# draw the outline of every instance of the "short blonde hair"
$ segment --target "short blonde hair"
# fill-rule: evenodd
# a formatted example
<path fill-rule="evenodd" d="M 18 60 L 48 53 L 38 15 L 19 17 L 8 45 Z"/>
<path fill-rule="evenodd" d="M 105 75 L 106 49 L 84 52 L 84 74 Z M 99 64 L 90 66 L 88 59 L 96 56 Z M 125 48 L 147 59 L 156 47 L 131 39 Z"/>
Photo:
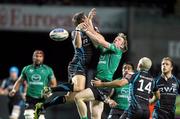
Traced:
<path fill-rule="evenodd" d="M 151 69 L 152 63 L 151 59 L 147 57 L 144 57 L 140 59 L 139 62 L 141 66 L 140 65 L 140 70 L 142 70 L 149 71 L 150 67 Z"/>
<path fill-rule="evenodd" d="M 123 33 L 118 33 L 118 37 L 120 37 L 124 39 L 124 47 L 122 49 L 123 52 L 126 52 L 128 49 L 128 45 L 127 36 Z"/>

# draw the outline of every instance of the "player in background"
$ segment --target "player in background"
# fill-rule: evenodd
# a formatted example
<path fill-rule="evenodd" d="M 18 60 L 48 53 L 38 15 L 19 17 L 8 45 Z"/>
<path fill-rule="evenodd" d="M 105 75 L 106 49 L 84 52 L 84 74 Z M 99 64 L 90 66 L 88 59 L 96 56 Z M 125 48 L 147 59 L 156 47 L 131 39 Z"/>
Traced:
<path fill-rule="evenodd" d="M 164 57 L 161 62 L 161 75 L 156 78 L 156 89 L 155 87 L 156 95 L 158 96 L 154 96 L 152 100 L 151 99 L 151 103 L 156 101 L 157 100 L 153 114 L 153 119 L 175 119 L 175 111 L 176 107 L 175 103 L 176 101 L 176 97 L 180 91 L 180 81 L 172 74 L 173 68 L 173 64 L 174 66 L 173 60 L 169 57 Z M 160 97 L 159 99 L 159 94 L 157 93 L 160 93 Z"/>
<path fill-rule="evenodd" d="M 24 97 L 26 92 L 24 92 L 26 87 L 25 82 L 20 86 L 20 90 L 16 92 L 15 96 L 13 97 L 11 97 L 8 95 L 9 93 L 12 89 L 14 84 L 18 78 L 19 70 L 16 66 L 12 66 L 11 68 L 10 66 L 9 73 L 9 77 L 4 79 L 1 85 L 0 90 L 0 95 L 4 95 L 8 96 L 9 102 L 8 101 L 9 115 L 10 113 L 9 119 L 18 119 L 20 117 L 21 111 L 22 110 L 24 105 L 24 101 L 25 97 Z"/>
<path fill-rule="evenodd" d="M 111 81 L 115 71 L 116 71 L 117 68 L 121 59 L 123 53 L 127 51 L 127 41 L 126 37 L 123 33 L 119 33 L 115 38 L 113 42 L 114 43 L 111 43 L 107 42 L 103 36 L 101 34 L 94 30 L 93 26 L 87 22 L 79 25 L 79 29 L 85 32 L 87 36 L 89 36 L 92 41 L 101 51 L 101 52 L 97 68 L 96 78 L 101 80 L 105 82 Z M 92 115 L 91 115 L 93 119 L 101 119 L 101 117 L 103 110 L 104 102 L 103 104 L 105 94 L 109 95 L 111 89 L 107 88 L 102 88 L 98 89 L 92 86 L 90 86 L 90 87 L 76 94 L 75 98 L 75 102 L 77 106 L 80 118 L 83 119 L 87 119 L 87 107 L 85 103 L 86 102 L 92 101 L 91 106 L 90 106 L 92 110 Z"/>
<path fill-rule="evenodd" d="M 148 72 L 152 65 L 152 62 L 149 58 L 145 57 L 144 57 L 139 60 L 137 68 L 137 72 L 130 78 L 124 78 L 120 80 L 115 80 L 111 82 L 101 82 L 100 80 L 98 81 L 93 81 L 94 86 L 99 87 L 103 86 L 104 87 L 121 87 L 129 83 L 130 85 L 130 104 L 127 110 L 127 115 L 125 118 L 123 114 L 120 118 L 121 119 L 149 119 L 150 114 L 149 109 L 149 99 L 152 93 L 155 83 L 152 76 L 148 73 Z M 106 102 L 111 103 L 111 101 L 109 98 Z"/>
<path fill-rule="evenodd" d="M 43 65 L 44 57 L 44 52 L 41 50 L 35 50 L 32 57 L 33 61 L 33 64 L 28 65 L 24 67 L 19 78 L 18 79 L 15 83 L 13 87 L 13 88 L 9 94 L 10 96 L 14 96 L 19 89 L 22 82 L 25 81 L 27 82 L 26 102 L 26 106 L 27 106 L 24 113 L 25 119 L 33 119 L 34 117 L 35 104 L 39 102 L 44 102 L 46 98 L 42 97 L 42 92 L 44 88 L 44 87 L 48 86 L 55 87 L 57 84 L 56 79 L 53 72 L 52 68 L 44 64 Z M 42 119 L 44 119 L 44 115 L 42 113 L 41 118 Z"/>
<path fill-rule="evenodd" d="M 51 100 L 47 102 L 43 103 L 38 103 L 37 106 L 36 105 L 38 111 L 35 113 L 35 117 L 38 117 L 39 113 L 39 110 L 40 112 L 42 108 L 46 109 L 47 107 L 59 104 L 63 104 L 67 102 L 74 102 L 74 97 L 76 94 L 78 92 L 84 89 L 85 89 L 86 79 L 86 72 L 89 66 L 92 61 L 93 51 L 93 44 L 86 34 L 78 29 L 76 27 L 75 31 L 72 31 L 73 44 L 74 48 L 74 56 L 71 62 L 69 63 L 68 68 L 68 77 L 69 81 L 70 82 L 61 84 L 56 87 L 44 89 L 46 90 L 43 92 L 51 94 L 54 92 L 63 91 L 69 91 L 67 95 L 61 96 L 57 96 Z M 92 24 L 92 20 L 95 14 L 95 9 L 91 9 L 91 10 L 88 15 L 88 17 L 82 12 L 77 13 L 73 16 L 72 20 L 75 26 L 77 26 L 81 23 L 85 21 L 87 21 L 91 24 Z"/>
<path fill-rule="evenodd" d="M 129 105 L 129 86 L 127 83 L 127 85 L 120 87 L 113 88 L 115 89 L 111 91 L 114 91 L 112 92 L 111 93 L 112 96 L 109 97 L 117 103 L 118 104 L 114 107 L 111 107 L 110 113 L 109 114 L 108 119 L 119 119 L 120 117 L 128 107 Z M 129 76 L 134 74 L 134 68 L 133 64 L 129 63 L 124 63 L 122 67 L 122 77 L 117 80 L 120 80 L 124 78 L 128 78 L 132 76 Z M 112 106 L 114 105 L 109 105 Z"/>

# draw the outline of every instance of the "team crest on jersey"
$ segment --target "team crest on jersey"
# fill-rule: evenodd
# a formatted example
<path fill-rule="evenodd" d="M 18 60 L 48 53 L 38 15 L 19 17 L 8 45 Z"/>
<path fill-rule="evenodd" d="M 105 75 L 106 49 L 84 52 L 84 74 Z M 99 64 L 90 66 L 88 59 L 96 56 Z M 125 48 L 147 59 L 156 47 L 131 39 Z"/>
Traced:
<path fill-rule="evenodd" d="M 41 80 L 41 76 L 38 74 L 33 74 L 31 78 L 33 82 L 34 80 L 36 82 Z"/>

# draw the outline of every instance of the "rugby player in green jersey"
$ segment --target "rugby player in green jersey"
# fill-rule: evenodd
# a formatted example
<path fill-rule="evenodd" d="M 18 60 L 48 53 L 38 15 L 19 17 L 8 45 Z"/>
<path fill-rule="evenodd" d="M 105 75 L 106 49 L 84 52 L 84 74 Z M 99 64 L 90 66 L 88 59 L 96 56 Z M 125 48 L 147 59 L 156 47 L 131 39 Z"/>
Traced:
<path fill-rule="evenodd" d="M 127 51 L 127 41 L 126 37 L 123 33 L 119 33 L 112 43 L 107 42 L 103 36 L 99 33 L 95 31 L 91 25 L 87 22 L 79 25 L 79 29 L 85 32 L 88 37 L 96 44 L 97 48 L 99 48 L 101 52 L 99 60 L 97 67 L 97 72 L 95 78 L 96 79 L 98 79 L 104 82 L 107 82 L 112 81 L 113 76 L 118 66 L 121 59 L 123 53 Z M 75 102 L 77 106 L 80 118 L 83 119 L 87 119 L 87 107 L 85 103 L 86 102 L 90 101 L 92 102 L 90 106 L 92 115 L 91 115 L 93 119 L 101 119 L 101 116 L 103 111 L 104 101 L 106 96 L 104 95 L 109 95 L 110 91 L 111 91 L 110 88 L 97 88 L 91 85 L 90 87 L 76 94 L 75 98 Z"/>
<path fill-rule="evenodd" d="M 45 100 L 43 96 L 42 97 L 42 92 L 44 88 L 44 87 L 48 86 L 55 87 L 57 84 L 56 79 L 53 72 L 52 68 L 44 64 L 43 65 L 44 57 L 44 52 L 41 50 L 35 50 L 33 54 L 33 64 L 25 66 L 22 71 L 20 76 L 13 86 L 13 88 L 9 94 L 10 96 L 14 96 L 15 94 L 19 89 L 20 84 L 24 81 L 26 81 L 28 86 L 27 85 L 26 98 L 26 104 L 27 106 L 24 113 L 25 119 L 32 119 L 34 118 L 34 114 L 35 104 L 39 102 L 44 102 Z M 44 118 L 44 116 L 42 113 L 41 117 Z"/>
<path fill-rule="evenodd" d="M 128 84 L 122 87 L 113 88 L 115 89 L 113 90 L 112 91 L 111 96 L 110 96 L 112 100 L 113 100 L 118 104 L 114 107 L 113 103 L 112 105 L 110 104 L 111 109 L 109 114 L 108 119 L 119 119 L 126 109 L 128 108 L 129 104 L 129 86 Z M 125 78 L 130 78 L 133 73 L 134 75 L 134 68 L 133 64 L 129 63 L 125 63 L 124 65 L 123 63 L 122 72 L 122 77 Z M 123 78 L 117 78 L 120 80 Z"/>

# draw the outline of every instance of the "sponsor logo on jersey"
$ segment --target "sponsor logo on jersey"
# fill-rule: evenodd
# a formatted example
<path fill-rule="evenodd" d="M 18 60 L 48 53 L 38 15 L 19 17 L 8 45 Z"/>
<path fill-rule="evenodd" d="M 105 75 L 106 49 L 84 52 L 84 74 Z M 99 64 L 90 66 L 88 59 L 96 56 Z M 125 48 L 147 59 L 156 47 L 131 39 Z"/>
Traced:
<path fill-rule="evenodd" d="M 160 87 L 159 89 L 161 93 L 165 93 L 163 92 L 170 93 L 168 92 L 176 93 L 176 89 L 177 90 L 175 85 L 175 87 L 173 86 L 171 87 Z"/>
<path fill-rule="evenodd" d="M 31 77 L 32 81 L 37 82 L 41 80 L 41 76 L 38 74 L 33 74 Z"/>

